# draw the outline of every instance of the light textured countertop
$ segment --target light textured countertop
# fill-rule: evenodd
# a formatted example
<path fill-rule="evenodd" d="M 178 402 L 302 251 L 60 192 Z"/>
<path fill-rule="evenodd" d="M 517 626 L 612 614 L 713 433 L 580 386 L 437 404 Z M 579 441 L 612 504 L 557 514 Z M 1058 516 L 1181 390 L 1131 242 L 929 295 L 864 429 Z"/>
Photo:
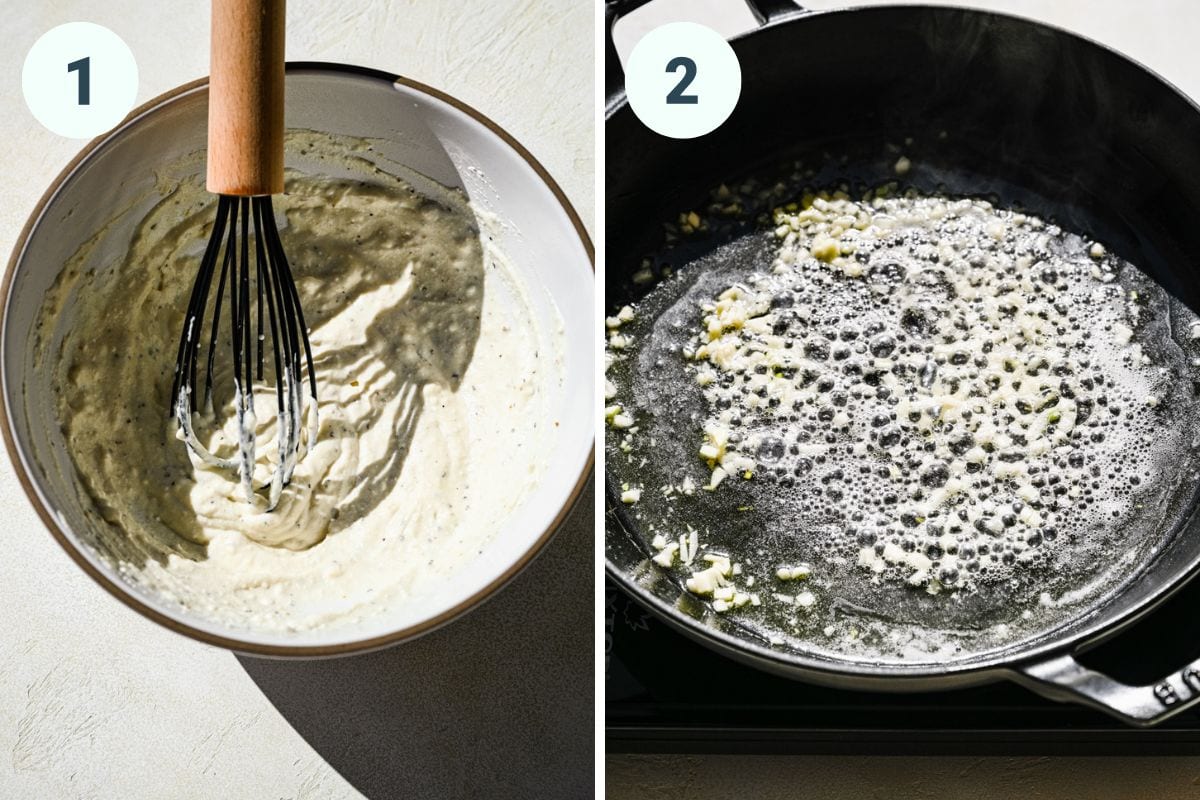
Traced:
<path fill-rule="evenodd" d="M 593 737 L 591 591 L 593 551 L 592 500 L 589 492 L 555 541 L 527 572 L 477 612 L 413 643 L 368 656 L 324 662 L 290 663 L 242 659 L 163 630 L 113 599 L 84 576 L 52 540 L 25 499 L 6 456 L 0 458 L 0 496 L 5 516 L 0 598 L 6 620 L 0 628 L 0 798 L 121 798 L 324 800 L 328 798 L 577 797 L 591 796 Z M 573 0 L 466 2 L 358 0 L 290 0 L 287 58 L 347 62 L 394 71 L 453 94 L 497 121 L 531 150 L 558 180 L 588 226 L 592 226 L 594 158 L 593 7 Z M 208 3 L 134 1 L 21 3 L 5 0 L 0 71 L 7 111 L 0 119 L 0 249 L 5 255 L 44 188 L 84 143 L 62 139 L 41 128 L 25 108 L 19 83 L 24 55 L 38 36 L 59 23 L 84 19 L 112 28 L 131 46 L 140 67 L 139 103 L 208 72 Z"/>
<path fill-rule="evenodd" d="M 1179 800 L 1200 798 L 1200 757 L 1160 758 L 813 757 L 759 756 L 621 756 L 609 756 L 606 762 L 607 796 L 613 800 L 663 800 L 717 798 L 854 800 L 1074 800 L 1081 797 L 1090 800 Z M 949 4 L 988 8 L 1034 18 L 1085 34 L 1132 56 L 1195 98 L 1200 98 L 1200 62 L 1195 43 L 1200 30 L 1200 3 L 1178 0 L 957 0 Z M 643 31 L 669 20 L 693 19 L 731 36 L 754 25 L 740 0 L 659 0 L 622 26 L 618 23 L 617 47 L 626 53 Z M 823 0 L 805 0 L 800 4 L 813 9 L 879 4 L 890 0 L 856 0 L 852 3 Z"/>

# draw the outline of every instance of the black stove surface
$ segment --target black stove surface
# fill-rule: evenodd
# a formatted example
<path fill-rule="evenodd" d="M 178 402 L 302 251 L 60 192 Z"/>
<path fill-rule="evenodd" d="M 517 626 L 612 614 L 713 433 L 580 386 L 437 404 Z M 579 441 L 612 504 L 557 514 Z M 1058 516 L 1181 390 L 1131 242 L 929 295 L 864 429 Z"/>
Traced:
<path fill-rule="evenodd" d="M 669 628 L 610 582 L 606 587 L 606 739 L 608 752 L 873 754 L 880 755 L 1200 755 L 1200 708 L 1188 710 L 1151 729 L 1135 729 L 1099 712 L 1077 705 L 1052 702 L 1007 681 L 957 691 L 911 694 L 883 694 L 831 689 L 773 676 L 723 657 Z M 1152 683 L 1200 656 L 1200 580 L 1196 580 L 1132 628 L 1080 657 L 1084 663 L 1129 683 Z"/>

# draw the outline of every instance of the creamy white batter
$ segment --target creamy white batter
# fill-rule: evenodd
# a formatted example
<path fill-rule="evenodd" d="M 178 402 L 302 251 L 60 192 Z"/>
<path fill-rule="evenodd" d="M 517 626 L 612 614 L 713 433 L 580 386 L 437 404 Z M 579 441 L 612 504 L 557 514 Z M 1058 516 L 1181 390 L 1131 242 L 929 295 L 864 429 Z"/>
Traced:
<path fill-rule="evenodd" d="M 462 197 L 450 192 L 434 201 L 417 193 L 405 181 L 339 155 L 348 144 L 308 133 L 302 146 L 363 172 L 362 181 L 290 175 L 286 195 L 275 199 L 281 234 L 296 279 L 313 346 L 320 407 L 320 435 L 272 513 L 246 502 L 234 475 L 194 464 L 167 414 L 175 348 L 184 308 L 213 219 L 212 199 L 197 180 L 180 183 L 142 222 L 123 261 L 85 272 L 86 247 L 69 264 L 42 310 L 43 342 L 56 342 L 55 326 L 64 326 L 61 345 L 43 355 L 55 365 L 52 381 L 71 458 L 94 508 L 99 550 L 132 578 L 194 613 L 228 626 L 278 632 L 357 624 L 385 607 L 412 600 L 449 579 L 486 544 L 537 482 L 553 442 L 551 407 L 562 377 L 559 324 L 538 326 L 520 279 L 500 255 L 482 246 L 475 216 Z M 261 387 L 256 397 L 261 471 L 273 457 L 275 397 Z M 198 417 L 198 435 L 224 455 L 231 450 L 234 430 L 230 403 L 218 416 L 225 429 Z M 217 355 L 218 404 L 232 396 L 226 318 Z"/>

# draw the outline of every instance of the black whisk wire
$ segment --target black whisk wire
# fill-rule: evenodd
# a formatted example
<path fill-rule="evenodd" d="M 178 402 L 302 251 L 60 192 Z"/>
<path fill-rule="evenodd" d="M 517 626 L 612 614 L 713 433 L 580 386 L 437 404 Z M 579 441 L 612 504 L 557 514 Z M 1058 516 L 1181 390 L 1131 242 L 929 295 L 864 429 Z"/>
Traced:
<path fill-rule="evenodd" d="M 178 349 L 170 402 L 172 412 L 190 449 L 207 465 L 236 470 L 248 499 L 252 500 L 258 488 L 267 488 L 267 510 L 274 508 L 298 461 L 315 440 L 317 428 L 316 385 L 310 342 L 300 305 L 299 294 L 279 236 L 269 196 L 239 197 L 222 195 L 218 198 L 216 218 L 190 298 Z M 235 410 L 238 432 L 237 457 L 222 457 L 211 452 L 199 441 L 192 426 L 193 413 L 213 413 L 212 394 L 215 361 L 227 284 Z M 276 395 L 276 426 L 277 456 L 270 480 L 256 487 L 253 480 L 256 457 L 256 421 L 254 401 L 254 380 L 264 381 L 266 330 L 269 326 Z M 201 334 L 218 260 L 220 272 L 209 332 L 202 405 L 198 405 L 196 390 Z M 301 348 L 308 377 L 308 403 L 303 396 Z M 301 433 L 307 405 L 308 440 Z M 252 267 L 250 239 L 254 241 Z"/>
<path fill-rule="evenodd" d="M 262 205 L 254 205 L 254 222 L 256 253 L 256 264 L 258 272 L 259 311 L 260 315 L 259 379 L 262 379 L 263 369 L 261 321 L 262 300 L 265 295 L 268 310 L 269 324 L 271 336 L 274 371 L 277 376 L 282 374 L 281 350 L 278 326 L 276 320 L 275 293 L 273 289 L 263 292 L 263 286 L 273 286 L 270 266 L 266 256 L 263 241 Z M 283 413 L 283 392 L 276 392 L 277 412 L 282 419 Z"/>

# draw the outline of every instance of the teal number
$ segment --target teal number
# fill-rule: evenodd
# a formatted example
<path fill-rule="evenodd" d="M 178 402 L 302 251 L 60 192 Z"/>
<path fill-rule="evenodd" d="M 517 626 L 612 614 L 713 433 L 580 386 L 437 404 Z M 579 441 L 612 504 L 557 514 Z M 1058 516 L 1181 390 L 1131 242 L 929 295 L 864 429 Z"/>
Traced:
<path fill-rule="evenodd" d="M 697 104 L 699 99 L 697 95 L 684 93 L 696 77 L 697 69 L 696 64 L 693 59 L 681 56 L 673 59 L 667 64 L 666 72 L 672 73 L 682 68 L 684 73 L 682 78 L 666 97 L 666 104 Z"/>
<path fill-rule="evenodd" d="M 78 105 L 90 105 L 90 57 L 85 57 L 72 62 L 67 65 L 67 72 L 78 72 Z"/>

